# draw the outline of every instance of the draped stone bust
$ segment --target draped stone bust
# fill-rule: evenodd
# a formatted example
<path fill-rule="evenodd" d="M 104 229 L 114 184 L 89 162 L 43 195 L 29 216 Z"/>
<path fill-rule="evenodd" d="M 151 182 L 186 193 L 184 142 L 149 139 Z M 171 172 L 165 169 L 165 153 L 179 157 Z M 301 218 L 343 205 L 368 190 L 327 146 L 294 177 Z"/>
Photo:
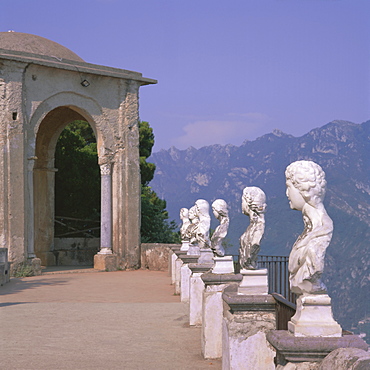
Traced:
<path fill-rule="evenodd" d="M 306 294 L 321 294 L 326 293 L 326 288 L 322 280 L 322 274 L 324 267 L 324 261 L 326 250 L 331 240 L 333 231 L 333 224 L 324 207 L 323 202 L 326 190 L 326 185 L 325 174 L 321 167 L 314 162 L 302 160 L 291 163 L 285 171 L 287 188 L 286 193 L 290 203 L 291 208 L 302 212 L 304 226 L 304 230 L 293 245 L 289 258 L 290 285 L 293 292 L 299 295 Z"/>
<path fill-rule="evenodd" d="M 242 269 L 256 270 L 257 266 L 257 260 L 260 249 L 260 242 L 264 234 L 265 226 L 265 219 L 264 215 L 266 208 L 266 197 L 264 192 L 258 187 L 247 187 L 243 190 L 242 201 L 242 212 L 250 218 L 250 224 L 240 238 L 240 247 L 239 251 L 240 259 L 240 265 Z"/>
<path fill-rule="evenodd" d="M 223 246 L 222 247 L 222 242 L 226 236 L 228 231 L 229 223 L 228 206 L 225 200 L 221 199 L 217 199 L 212 203 L 212 207 L 213 213 L 217 220 L 219 220 L 220 224 L 215 230 L 212 236 L 211 241 L 211 248 L 216 256 L 221 257 L 225 255 L 225 250 Z"/>

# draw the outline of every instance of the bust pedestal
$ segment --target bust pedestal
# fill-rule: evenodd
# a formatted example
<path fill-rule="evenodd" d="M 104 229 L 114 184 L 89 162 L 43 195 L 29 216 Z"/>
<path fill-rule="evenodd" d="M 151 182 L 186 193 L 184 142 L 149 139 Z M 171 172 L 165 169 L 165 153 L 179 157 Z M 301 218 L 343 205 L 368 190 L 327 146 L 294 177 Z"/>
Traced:
<path fill-rule="evenodd" d="M 232 256 L 228 256 L 220 257 L 215 256 L 214 258 L 213 256 L 214 266 L 212 269 L 212 273 L 217 274 L 234 273 L 234 265 L 233 258 Z"/>
<path fill-rule="evenodd" d="M 238 288 L 238 294 L 253 295 L 268 294 L 268 274 L 267 269 L 250 270 L 246 269 L 241 269 L 240 273 L 243 277 L 243 278 Z"/>
<path fill-rule="evenodd" d="M 213 251 L 209 248 L 200 248 L 200 256 L 198 262 L 198 263 L 205 264 L 209 264 L 209 263 L 213 264 Z"/>
<path fill-rule="evenodd" d="M 183 240 L 182 243 L 180 250 L 183 252 L 187 252 L 189 249 L 189 241 L 187 240 L 188 241 Z"/>
<path fill-rule="evenodd" d="M 188 250 L 187 253 L 189 255 L 195 255 L 199 256 L 200 254 L 200 249 L 198 245 L 190 245 Z"/>
<path fill-rule="evenodd" d="M 331 298 L 326 294 L 309 294 L 307 295 L 301 295 L 297 300 L 296 314 L 291 319 L 288 323 L 288 330 L 296 337 L 342 337 L 342 327 L 333 319 L 331 304 Z"/>

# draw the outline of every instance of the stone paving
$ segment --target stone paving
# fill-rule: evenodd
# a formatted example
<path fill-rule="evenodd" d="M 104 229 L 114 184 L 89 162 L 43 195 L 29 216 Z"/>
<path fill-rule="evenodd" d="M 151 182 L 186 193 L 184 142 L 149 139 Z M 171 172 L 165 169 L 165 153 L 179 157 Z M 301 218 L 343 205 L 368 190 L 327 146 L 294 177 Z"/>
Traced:
<path fill-rule="evenodd" d="M 11 279 L 10 283 L 0 287 L 0 368 L 6 370 L 28 370 L 39 369 L 43 370 L 128 369 L 210 369 L 217 370 L 221 369 L 221 360 L 203 360 L 200 351 L 200 328 L 189 328 L 188 308 L 173 293 L 174 289 L 167 273 L 147 270 L 107 272 L 93 272 L 94 270 L 86 269 L 57 271 L 50 269 L 40 276 L 20 279 Z"/>

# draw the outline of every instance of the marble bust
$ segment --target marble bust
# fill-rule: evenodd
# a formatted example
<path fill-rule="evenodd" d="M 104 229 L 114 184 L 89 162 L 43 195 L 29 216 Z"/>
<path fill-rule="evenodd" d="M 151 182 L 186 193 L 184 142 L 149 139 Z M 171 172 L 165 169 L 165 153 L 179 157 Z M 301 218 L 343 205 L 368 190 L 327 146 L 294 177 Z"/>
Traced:
<path fill-rule="evenodd" d="M 209 204 L 206 200 L 202 199 L 198 199 L 195 203 L 196 214 L 199 220 L 198 226 L 196 232 L 196 238 L 198 242 L 199 249 L 209 249 L 211 244 L 209 236 L 209 232 L 211 220 L 209 213 Z"/>
<path fill-rule="evenodd" d="M 189 241 L 191 236 L 188 230 L 191 223 L 189 219 L 189 210 L 186 208 L 181 208 L 180 211 L 180 218 L 182 222 L 182 225 L 180 229 L 181 240 L 185 241 Z"/>
<path fill-rule="evenodd" d="M 199 224 L 199 218 L 197 214 L 197 210 L 195 205 L 190 208 L 188 212 L 189 224 L 186 232 L 189 235 L 190 243 L 194 245 L 198 243 L 196 237 Z"/>
<path fill-rule="evenodd" d="M 264 215 L 266 208 L 266 197 L 264 192 L 258 187 L 247 187 L 243 189 L 242 202 L 242 212 L 250 218 L 250 224 L 240 238 L 239 258 L 241 269 L 253 270 L 257 269 L 257 259 L 260 248 L 260 242 L 264 234 L 265 226 L 265 219 Z"/>
<path fill-rule="evenodd" d="M 286 194 L 289 200 L 290 208 L 302 212 L 304 226 L 304 230 L 293 245 L 289 258 L 290 285 L 293 292 L 299 295 L 306 294 L 326 294 L 326 288 L 321 278 L 324 267 L 325 252 L 331 240 L 333 231 L 333 223 L 326 211 L 323 204 L 326 188 L 325 173 L 319 165 L 311 161 L 302 160 L 291 163 L 285 170 L 286 182 Z"/>
<path fill-rule="evenodd" d="M 222 245 L 222 240 L 226 237 L 228 230 L 229 225 L 228 206 L 224 199 L 217 199 L 212 203 L 212 207 L 213 213 L 216 218 L 220 223 L 215 230 L 212 236 L 211 241 L 211 248 L 216 256 L 222 257 L 226 254 L 224 248 Z"/>

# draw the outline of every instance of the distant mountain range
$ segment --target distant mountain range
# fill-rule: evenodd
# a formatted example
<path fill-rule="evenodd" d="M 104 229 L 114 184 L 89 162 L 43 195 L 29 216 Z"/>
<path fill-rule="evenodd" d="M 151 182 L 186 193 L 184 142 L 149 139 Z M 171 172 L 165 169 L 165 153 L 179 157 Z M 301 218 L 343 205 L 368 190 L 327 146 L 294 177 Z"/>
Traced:
<path fill-rule="evenodd" d="M 241 213 L 241 191 L 247 186 L 257 186 L 265 191 L 267 198 L 266 229 L 264 238 L 261 243 L 261 254 L 270 255 L 288 255 L 294 242 L 303 229 L 303 224 L 300 212 L 290 210 L 285 193 L 285 167 L 295 160 L 312 160 L 321 165 L 325 172 L 328 183 L 325 206 L 334 223 L 334 232 L 332 241 L 327 250 L 326 264 L 324 278 L 333 301 L 334 316 L 347 330 L 356 326 L 358 322 L 370 316 L 369 292 L 370 284 L 370 121 L 359 124 L 343 121 L 334 121 L 299 137 L 295 137 L 276 130 L 253 141 L 245 141 L 241 146 L 225 145 L 213 145 L 197 149 L 191 147 L 186 150 L 179 150 L 174 147 L 153 154 L 149 160 L 155 163 L 157 168 L 154 178 L 150 185 L 160 198 L 166 199 L 170 218 L 179 221 L 179 210 L 183 207 L 191 207 L 198 198 L 206 199 L 211 203 L 218 198 L 225 199 L 230 206 L 230 224 L 228 238 L 229 245 L 228 254 L 238 254 L 239 238 L 249 224 L 249 219 Z M 213 217 L 212 229 L 218 225 Z"/>

